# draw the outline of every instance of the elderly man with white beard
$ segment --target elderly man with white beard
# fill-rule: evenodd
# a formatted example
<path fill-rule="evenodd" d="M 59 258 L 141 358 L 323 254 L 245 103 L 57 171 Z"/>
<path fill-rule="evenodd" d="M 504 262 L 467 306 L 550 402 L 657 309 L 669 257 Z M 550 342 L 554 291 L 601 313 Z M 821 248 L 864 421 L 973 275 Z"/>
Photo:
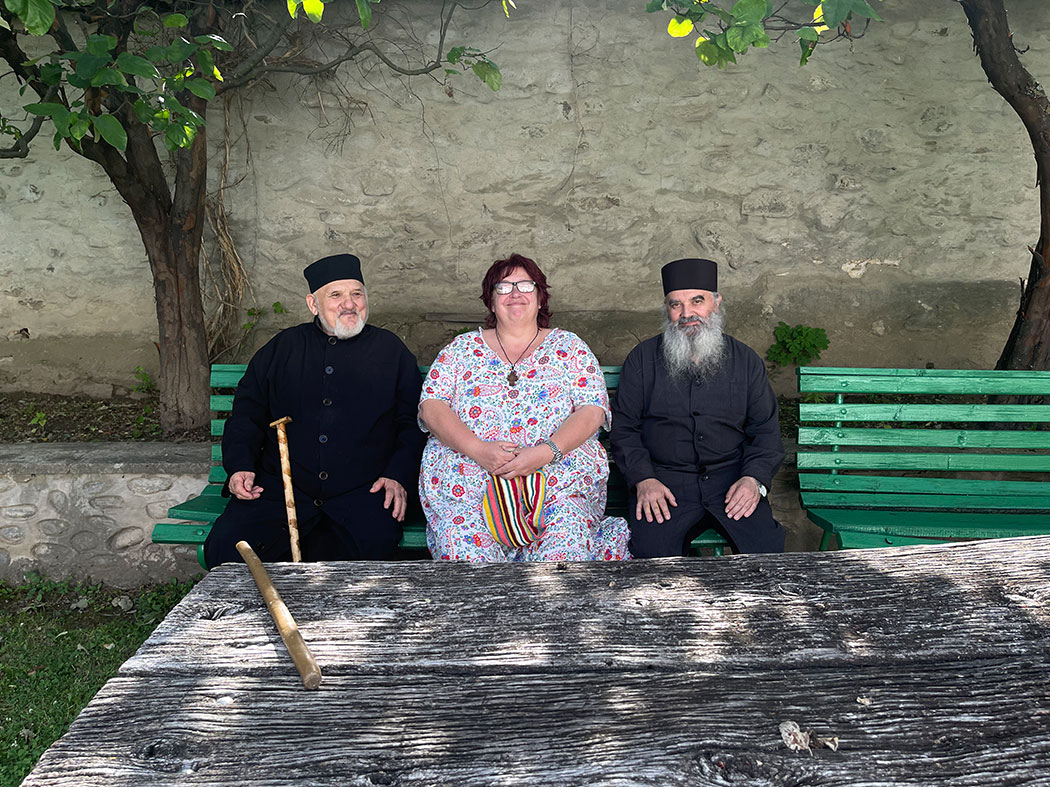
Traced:
<path fill-rule="evenodd" d="M 303 560 L 389 559 L 395 553 L 411 491 L 416 488 L 425 435 L 418 429 L 416 411 L 422 383 L 415 357 L 395 334 L 367 323 L 368 301 L 359 258 L 349 253 L 322 258 L 303 270 L 310 291 L 305 300 L 314 320 L 281 331 L 253 356 L 236 391 L 232 412 L 224 427 L 222 449 L 231 500 L 206 539 L 204 554 L 209 567 L 241 558 L 234 545 L 245 539 L 265 562 L 291 559 L 276 429 L 269 424 L 288 415 L 292 421 L 286 427 Z"/>
<path fill-rule="evenodd" d="M 709 260 L 689 258 L 674 261 L 662 267 L 665 317 L 664 333 L 639 343 L 625 360 L 613 409 L 611 451 L 631 490 L 628 509 L 631 555 L 640 558 L 683 555 L 694 537 L 712 525 L 726 535 L 737 552 L 783 552 L 785 529 L 774 519 L 765 494 L 784 456 L 779 428 L 777 404 L 762 361 L 753 350 L 722 331 L 724 311 L 717 284 L 717 264 Z"/>

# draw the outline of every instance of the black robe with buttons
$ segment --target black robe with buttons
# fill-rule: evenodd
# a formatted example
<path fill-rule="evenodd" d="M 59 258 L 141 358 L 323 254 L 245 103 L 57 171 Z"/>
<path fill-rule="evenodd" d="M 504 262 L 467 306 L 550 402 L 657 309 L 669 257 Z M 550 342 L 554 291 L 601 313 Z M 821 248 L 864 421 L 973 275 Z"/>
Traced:
<path fill-rule="evenodd" d="M 724 512 L 724 498 L 730 486 L 743 476 L 751 476 L 769 489 L 773 476 L 785 456 L 780 434 L 777 401 L 770 386 L 764 364 L 752 349 L 730 336 L 726 335 L 726 357 L 722 369 L 710 379 L 673 378 L 667 373 L 663 358 L 663 335 L 640 342 L 625 360 L 612 410 L 611 453 L 631 489 L 643 479 L 656 478 L 675 491 L 688 486 L 698 490 L 704 506 L 734 536 L 747 520 L 731 521 Z M 761 505 L 758 513 L 764 516 L 767 506 Z"/>
<path fill-rule="evenodd" d="M 348 550 L 351 556 L 375 557 L 376 545 L 391 553 L 400 536 L 400 526 L 387 511 L 376 511 L 373 503 L 385 495 L 367 492 L 380 476 L 398 481 L 412 497 L 417 484 L 420 459 L 425 437 L 416 424 L 421 380 L 415 357 L 392 332 L 367 324 L 358 336 L 344 340 L 325 334 L 316 320 L 283 330 L 254 355 L 237 389 L 231 415 L 226 421 L 222 441 L 223 465 L 229 476 L 239 471 L 254 471 L 256 484 L 264 489 L 258 501 L 232 501 L 212 532 L 215 536 L 225 521 L 252 518 L 259 522 L 259 548 L 268 549 L 269 529 L 285 521 L 283 491 L 277 433 L 270 423 L 287 415 L 292 419 L 286 427 L 299 527 L 304 539 L 323 516 L 350 535 L 362 548 Z M 227 547 L 221 559 L 234 559 Z"/>

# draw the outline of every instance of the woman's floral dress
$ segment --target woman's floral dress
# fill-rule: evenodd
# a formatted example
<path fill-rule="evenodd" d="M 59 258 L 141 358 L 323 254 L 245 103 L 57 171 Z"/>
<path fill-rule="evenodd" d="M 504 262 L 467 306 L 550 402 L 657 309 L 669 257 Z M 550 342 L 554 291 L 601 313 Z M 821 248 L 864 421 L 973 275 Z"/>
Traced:
<path fill-rule="evenodd" d="M 484 519 L 482 504 L 488 473 L 481 466 L 430 436 L 423 455 L 419 491 L 427 521 L 427 544 L 434 559 L 480 561 L 615 560 L 628 558 L 628 528 L 623 517 L 604 518 L 608 469 L 606 452 L 595 434 L 555 465 L 547 465 L 546 527 L 540 540 L 522 549 L 507 549 L 493 538 Z M 512 441 L 530 447 L 551 436 L 578 406 L 597 405 L 605 411 L 605 428 L 609 429 L 611 417 L 603 373 L 588 346 L 573 333 L 554 328 L 531 354 L 514 365 L 519 378 L 513 387 L 506 381 L 511 368 L 484 342 L 480 330 L 458 336 L 438 354 L 423 385 L 421 400 L 438 399 L 447 403 L 457 415 L 480 439 Z"/>

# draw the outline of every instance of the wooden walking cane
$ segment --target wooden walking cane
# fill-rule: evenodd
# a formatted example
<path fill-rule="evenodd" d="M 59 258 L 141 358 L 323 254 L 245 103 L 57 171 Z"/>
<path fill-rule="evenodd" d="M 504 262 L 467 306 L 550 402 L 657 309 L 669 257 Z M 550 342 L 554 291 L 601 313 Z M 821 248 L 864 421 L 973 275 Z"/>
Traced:
<path fill-rule="evenodd" d="M 296 623 L 272 582 L 260 560 L 247 542 L 238 541 L 236 547 L 249 569 L 282 639 L 301 677 L 304 687 L 311 690 L 319 688 L 321 680 L 321 671 L 314 657 L 302 637 Z"/>
<path fill-rule="evenodd" d="M 277 429 L 283 484 L 292 557 L 292 562 L 301 562 L 299 536 L 291 475 L 291 469 L 288 445 L 285 425 L 293 420 L 289 417 L 285 416 L 271 423 L 270 426 Z"/>

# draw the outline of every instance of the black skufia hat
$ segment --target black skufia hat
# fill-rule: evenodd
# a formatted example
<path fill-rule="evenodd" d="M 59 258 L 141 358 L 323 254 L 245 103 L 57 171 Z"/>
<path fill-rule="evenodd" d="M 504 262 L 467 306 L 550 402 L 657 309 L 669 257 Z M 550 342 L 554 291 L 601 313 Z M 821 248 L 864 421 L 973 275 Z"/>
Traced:
<path fill-rule="evenodd" d="M 677 290 L 706 290 L 712 292 L 717 292 L 717 263 L 711 260 L 695 258 L 686 258 L 673 261 L 663 266 L 661 270 L 664 294 Z"/>
<path fill-rule="evenodd" d="M 364 282 L 359 258 L 352 254 L 338 254 L 325 257 L 316 261 L 304 269 L 304 276 L 307 280 L 310 292 L 314 293 L 329 283 L 335 281 L 352 279 Z"/>

